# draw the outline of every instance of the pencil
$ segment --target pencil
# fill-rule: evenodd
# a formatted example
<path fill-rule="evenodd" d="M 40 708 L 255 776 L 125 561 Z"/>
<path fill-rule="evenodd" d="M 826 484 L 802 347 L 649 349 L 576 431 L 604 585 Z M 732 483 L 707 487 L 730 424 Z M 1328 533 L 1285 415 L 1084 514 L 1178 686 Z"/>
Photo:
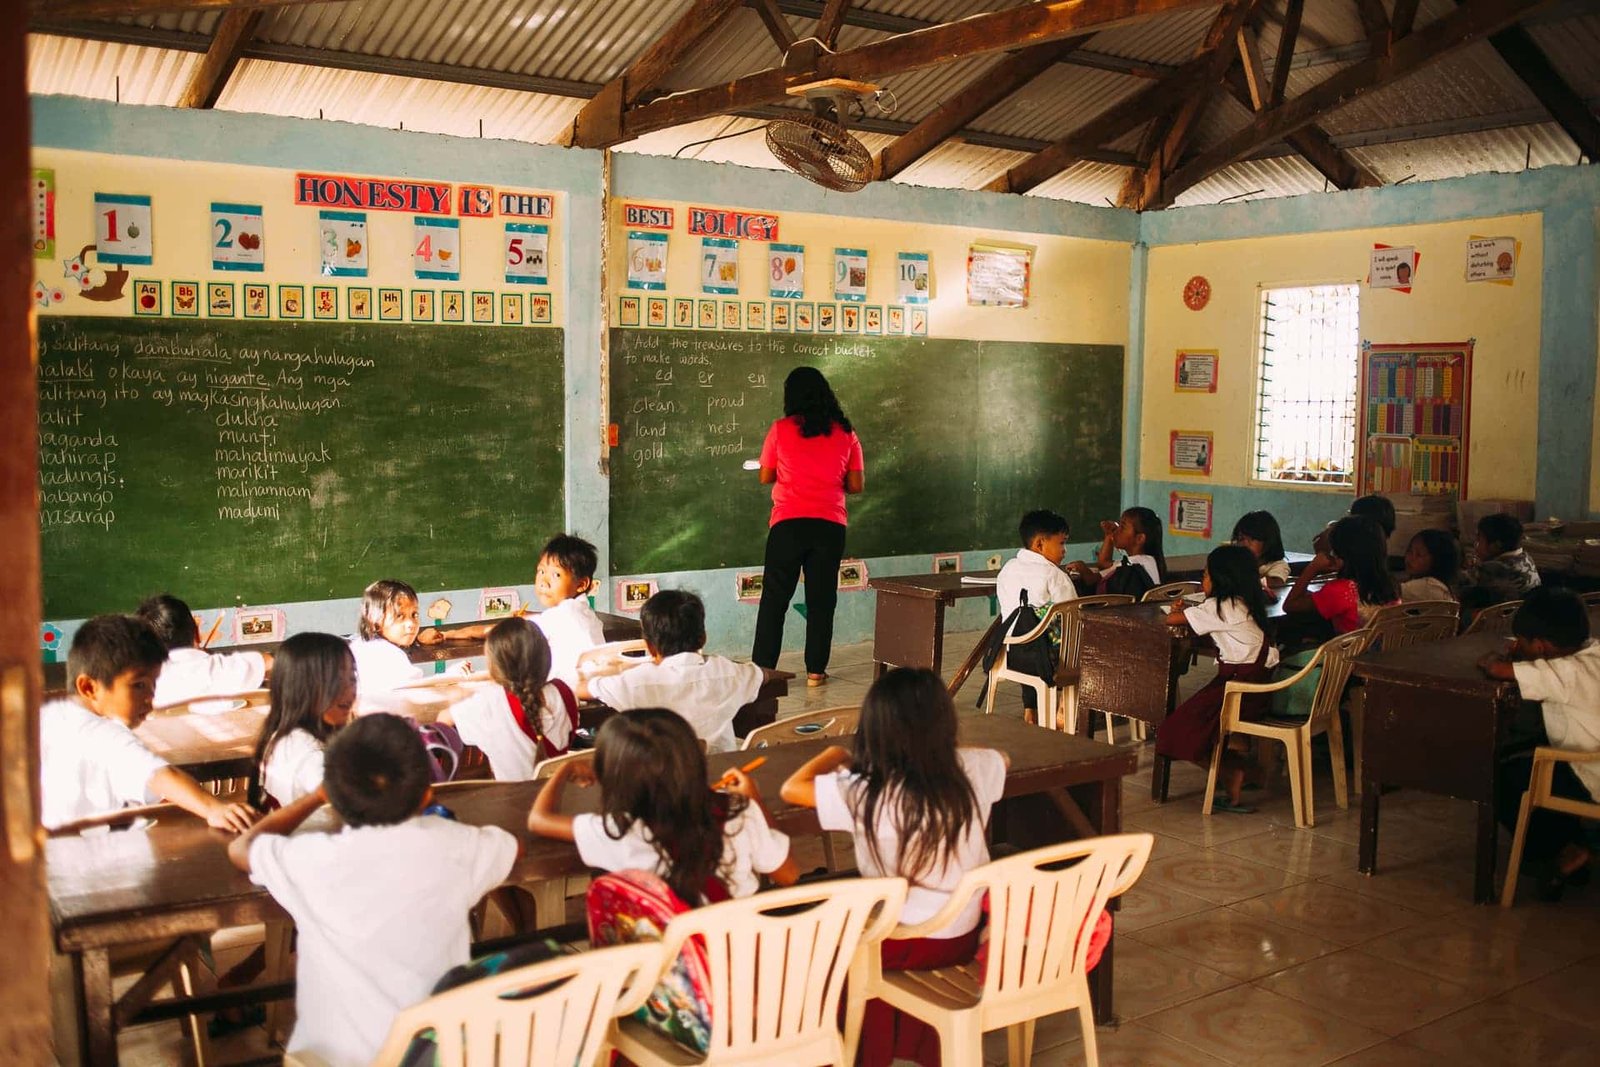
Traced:
<path fill-rule="evenodd" d="M 221 626 L 226 613 L 221 613 L 216 620 L 200 646 L 203 649 L 209 646 L 210 641 L 214 639 Z"/>
<path fill-rule="evenodd" d="M 738 770 L 748 774 L 761 766 L 768 760 L 763 756 L 755 759 Z M 733 784 L 732 772 L 730 771 L 719 780 L 713 788 L 720 789 Z"/>

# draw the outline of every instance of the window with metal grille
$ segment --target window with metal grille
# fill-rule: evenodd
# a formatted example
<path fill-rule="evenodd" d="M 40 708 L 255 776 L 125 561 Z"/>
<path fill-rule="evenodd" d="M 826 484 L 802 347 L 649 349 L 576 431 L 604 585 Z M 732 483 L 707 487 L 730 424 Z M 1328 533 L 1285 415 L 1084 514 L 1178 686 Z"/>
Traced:
<path fill-rule="evenodd" d="M 1357 285 L 1326 285 L 1261 290 L 1260 358 L 1256 410 L 1254 477 L 1259 480 L 1347 486 L 1354 483 L 1355 421 L 1358 382 L 1359 304 Z"/>

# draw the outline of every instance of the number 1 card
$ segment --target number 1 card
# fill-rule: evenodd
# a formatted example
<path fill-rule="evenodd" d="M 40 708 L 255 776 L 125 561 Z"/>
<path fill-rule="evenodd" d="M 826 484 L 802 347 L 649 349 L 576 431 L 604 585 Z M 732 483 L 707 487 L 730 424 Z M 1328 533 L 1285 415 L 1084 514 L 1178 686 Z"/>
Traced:
<path fill-rule="evenodd" d="M 102 193 L 96 192 L 94 196 L 96 258 L 101 263 L 148 265 L 153 264 L 152 227 L 152 204 L 150 196 Z"/>

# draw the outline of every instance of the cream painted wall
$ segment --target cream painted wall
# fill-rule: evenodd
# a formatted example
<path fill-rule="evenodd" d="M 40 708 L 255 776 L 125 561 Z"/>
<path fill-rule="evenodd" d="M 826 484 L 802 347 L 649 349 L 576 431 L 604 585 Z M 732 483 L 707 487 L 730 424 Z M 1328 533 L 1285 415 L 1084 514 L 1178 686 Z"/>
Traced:
<path fill-rule="evenodd" d="M 868 305 L 896 304 L 896 254 L 901 251 L 929 252 L 933 284 L 929 310 L 930 335 L 942 337 L 1128 345 L 1128 280 L 1132 248 L 1125 242 L 926 224 L 875 218 L 846 218 L 773 209 L 780 219 L 779 242 L 806 247 L 805 301 L 833 302 L 833 250 L 837 247 L 862 248 L 869 252 Z M 610 322 L 617 325 L 617 296 L 624 295 L 733 299 L 701 292 L 698 273 L 701 236 L 687 234 L 689 203 L 629 197 L 611 201 L 608 279 Z M 1027 308 L 970 307 L 966 301 L 965 271 L 968 245 L 982 239 L 1035 246 L 1032 293 Z M 674 208 L 674 229 L 670 231 L 666 293 L 627 289 L 625 203 Z M 740 242 L 740 299 L 769 301 L 765 241 Z M 725 207 L 702 202 L 693 206 Z"/>
<path fill-rule="evenodd" d="M 1361 288 L 1361 338 L 1376 343 L 1476 340 L 1471 402 L 1469 497 L 1532 499 L 1535 492 L 1542 255 L 1541 215 L 1523 214 L 1458 222 L 1410 225 L 1154 247 L 1148 253 L 1140 471 L 1145 480 L 1169 481 L 1167 437 L 1172 429 L 1212 430 L 1216 434 L 1213 478 L 1189 480 L 1202 492 L 1207 485 L 1251 487 L 1250 454 L 1259 335 L 1259 297 L 1261 287 L 1364 281 L 1372 244 L 1415 245 L 1421 257 L 1412 294 Z M 1523 243 L 1514 287 L 1464 281 L 1465 242 L 1472 236 L 1515 236 Z M 1219 349 L 1219 390 L 1213 395 L 1175 393 L 1172 362 L 1179 347 Z M 1183 284 L 1197 273 L 1210 279 L 1213 297 L 1204 311 L 1192 312 L 1182 303 Z"/>
<path fill-rule="evenodd" d="M 461 281 L 418 280 L 412 271 L 413 215 L 406 212 L 368 210 L 369 265 L 367 278 L 327 277 L 320 273 L 318 207 L 294 203 L 294 170 L 35 147 L 32 166 L 55 169 L 57 253 L 53 260 L 35 260 L 36 280 L 65 292 L 66 300 L 45 313 L 115 316 L 131 315 L 133 282 L 142 278 L 162 281 L 162 314 L 172 315 L 171 280 L 200 282 L 201 318 L 207 317 L 205 282 L 231 282 L 241 297 L 244 284 L 264 283 L 272 286 L 272 318 L 276 318 L 279 285 L 304 285 L 308 305 L 312 286 L 331 285 L 339 288 L 339 319 L 348 319 L 346 300 L 350 287 L 371 288 L 374 302 L 373 321 L 377 321 L 377 288 L 405 289 L 405 321 L 411 321 L 410 295 L 413 290 L 513 293 L 550 292 L 553 297 L 552 325 L 562 325 L 566 302 L 563 296 L 567 196 L 556 192 L 552 219 L 461 218 Z M 96 192 L 152 196 L 153 265 L 127 267 L 132 277 L 122 300 L 104 303 L 82 299 L 71 279 L 64 276 L 63 262 L 94 241 L 93 203 Z M 264 272 L 225 272 L 212 270 L 210 205 L 212 201 L 255 204 L 262 206 L 266 253 Z M 503 224 L 507 221 L 546 223 L 550 228 L 549 285 L 506 285 L 503 272 Z M 414 181 L 435 180 L 420 172 L 407 177 Z M 441 321 L 437 294 L 433 321 Z M 307 172 L 328 173 L 315 167 L 303 167 Z M 303 318 L 313 319 L 309 306 Z"/>

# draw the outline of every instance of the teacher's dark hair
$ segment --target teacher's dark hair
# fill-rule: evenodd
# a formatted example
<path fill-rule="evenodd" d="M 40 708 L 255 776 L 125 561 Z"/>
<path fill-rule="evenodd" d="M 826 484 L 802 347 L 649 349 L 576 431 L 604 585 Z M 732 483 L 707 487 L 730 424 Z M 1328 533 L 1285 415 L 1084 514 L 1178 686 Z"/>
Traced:
<path fill-rule="evenodd" d="M 784 383 L 784 416 L 799 416 L 802 437 L 828 436 L 836 424 L 847 432 L 854 430 L 851 422 L 844 414 L 827 380 L 822 373 L 813 367 L 803 366 L 791 370 Z"/>

